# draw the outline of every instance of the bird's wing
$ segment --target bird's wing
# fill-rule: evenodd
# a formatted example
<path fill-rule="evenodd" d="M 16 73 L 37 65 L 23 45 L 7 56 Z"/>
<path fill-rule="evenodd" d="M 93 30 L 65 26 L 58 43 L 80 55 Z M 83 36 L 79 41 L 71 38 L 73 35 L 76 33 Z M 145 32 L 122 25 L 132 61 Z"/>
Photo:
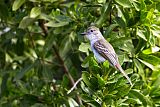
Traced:
<path fill-rule="evenodd" d="M 94 48 L 101 56 L 109 61 L 111 65 L 112 65 L 122 73 L 127 79 L 132 86 L 132 83 L 130 79 L 126 73 L 124 71 L 120 65 L 118 61 L 118 58 L 113 48 L 110 43 L 104 40 L 100 40 L 96 41 L 93 45 Z"/>
<path fill-rule="evenodd" d="M 94 49 L 104 58 L 109 61 L 111 65 L 112 65 L 122 73 L 127 79 L 132 86 L 132 83 L 130 79 L 124 71 L 120 65 L 118 61 L 118 58 L 113 48 L 110 44 L 110 43 L 104 40 L 98 40 L 100 41 L 96 41 L 93 45 Z"/>
<path fill-rule="evenodd" d="M 110 43 L 102 39 L 97 41 L 93 44 L 93 48 L 104 58 L 110 62 L 110 64 L 114 66 L 118 63 L 119 63 L 118 60 L 118 58 L 113 48 L 110 44 Z"/>

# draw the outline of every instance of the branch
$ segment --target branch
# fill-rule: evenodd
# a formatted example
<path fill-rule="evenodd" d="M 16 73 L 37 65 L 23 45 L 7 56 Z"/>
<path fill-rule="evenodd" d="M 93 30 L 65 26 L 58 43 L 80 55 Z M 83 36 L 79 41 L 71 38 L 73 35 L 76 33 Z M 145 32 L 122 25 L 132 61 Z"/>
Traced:
<path fill-rule="evenodd" d="M 68 69 L 64 63 L 64 62 L 60 55 L 59 54 L 59 53 L 55 45 L 53 45 L 53 48 L 56 55 L 58 59 L 59 60 L 62 67 L 64 71 L 64 73 L 66 73 L 68 75 L 69 79 L 71 81 L 72 87 L 74 84 L 74 80 L 68 70 Z"/>
<path fill-rule="evenodd" d="M 55 53 L 58 59 L 59 60 L 62 67 L 64 71 L 64 73 L 66 73 L 73 87 L 74 86 L 76 89 L 77 87 L 73 85 L 75 84 L 75 83 L 73 78 L 69 72 L 67 67 L 64 63 L 64 61 L 60 55 L 58 50 L 55 44 L 52 45 L 54 46 L 52 46 Z M 44 20 L 38 20 L 39 24 L 39 25 L 41 28 L 45 36 L 43 37 L 47 37 L 48 33 L 48 29 L 44 24 Z M 81 105 L 82 105 L 82 102 L 79 96 L 77 95 L 76 95 L 78 103 Z"/>
<path fill-rule="evenodd" d="M 53 48 L 56 55 L 60 62 L 60 64 L 61 64 L 64 71 L 64 73 L 66 73 L 72 85 L 76 90 L 77 88 L 78 87 L 74 86 L 75 84 L 74 80 L 70 73 L 69 73 L 68 69 L 64 63 L 64 61 L 60 55 L 55 45 L 53 45 Z M 82 102 L 79 96 L 77 94 L 77 100 L 80 105 L 82 105 Z"/>
<path fill-rule="evenodd" d="M 39 19 L 38 22 L 40 23 L 38 23 L 42 30 L 44 34 L 44 37 L 47 37 L 48 33 L 48 28 L 43 24 L 45 24 L 45 20 Z"/>
<path fill-rule="evenodd" d="M 83 79 L 81 78 L 79 78 L 75 83 L 71 89 L 67 92 L 67 94 L 71 93 L 76 87 L 78 83 Z"/>

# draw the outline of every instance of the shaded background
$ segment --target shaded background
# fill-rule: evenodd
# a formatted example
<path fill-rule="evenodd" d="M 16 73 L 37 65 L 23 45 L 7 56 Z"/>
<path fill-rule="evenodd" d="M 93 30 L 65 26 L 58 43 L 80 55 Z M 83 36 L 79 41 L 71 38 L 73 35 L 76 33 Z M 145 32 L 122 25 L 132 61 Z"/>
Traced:
<path fill-rule="evenodd" d="M 125 107 L 146 106 L 160 106 L 160 57 L 160 46 L 160 2 L 157 0 L 0 0 L 0 103 L 2 107 L 49 107 L 67 107 L 82 106 L 87 107 L 91 106 L 96 107 L 105 106 L 121 106 Z M 109 65 L 107 61 L 100 65 L 96 62 L 90 49 L 90 46 L 86 39 L 81 36 L 80 33 L 84 32 L 91 23 L 97 24 L 104 36 L 113 46 L 118 56 L 123 68 L 128 74 L 134 85 L 132 89 L 125 78 L 121 74 L 111 67 Z M 67 92 L 82 75 L 83 80 L 78 84 L 76 89 L 69 94 Z"/>

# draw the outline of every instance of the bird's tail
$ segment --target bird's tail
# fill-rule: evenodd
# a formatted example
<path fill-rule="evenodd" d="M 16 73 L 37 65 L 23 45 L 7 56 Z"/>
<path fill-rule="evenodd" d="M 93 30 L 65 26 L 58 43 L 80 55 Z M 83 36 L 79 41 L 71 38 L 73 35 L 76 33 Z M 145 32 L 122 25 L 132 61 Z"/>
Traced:
<path fill-rule="evenodd" d="M 118 64 L 114 66 L 126 77 L 126 78 L 132 87 L 132 85 L 133 85 L 130 79 L 126 73 L 125 72 L 120 65 L 121 64 Z"/>

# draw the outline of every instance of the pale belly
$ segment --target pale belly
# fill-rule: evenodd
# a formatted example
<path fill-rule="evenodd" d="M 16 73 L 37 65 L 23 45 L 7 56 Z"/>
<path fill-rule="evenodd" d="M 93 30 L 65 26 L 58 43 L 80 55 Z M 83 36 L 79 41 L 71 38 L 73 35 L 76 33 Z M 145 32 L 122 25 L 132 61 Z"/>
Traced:
<path fill-rule="evenodd" d="M 94 54 L 94 56 L 97 60 L 99 63 L 104 62 L 107 60 L 101 56 L 91 45 L 92 50 Z"/>

